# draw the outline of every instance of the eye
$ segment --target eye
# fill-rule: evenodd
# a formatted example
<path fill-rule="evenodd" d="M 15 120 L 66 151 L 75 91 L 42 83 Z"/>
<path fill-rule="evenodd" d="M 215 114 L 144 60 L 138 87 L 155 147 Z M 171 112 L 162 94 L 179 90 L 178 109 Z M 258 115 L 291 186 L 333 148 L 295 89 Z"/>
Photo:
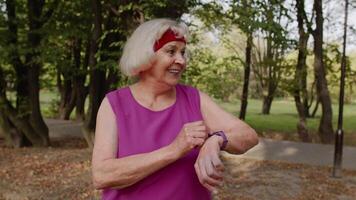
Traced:
<path fill-rule="evenodd" d="M 181 56 L 182 54 L 184 57 L 185 53 L 185 50 L 182 50 L 181 52 Z"/>
<path fill-rule="evenodd" d="M 175 54 L 175 50 L 173 49 L 168 49 L 166 52 L 171 56 L 173 56 Z"/>

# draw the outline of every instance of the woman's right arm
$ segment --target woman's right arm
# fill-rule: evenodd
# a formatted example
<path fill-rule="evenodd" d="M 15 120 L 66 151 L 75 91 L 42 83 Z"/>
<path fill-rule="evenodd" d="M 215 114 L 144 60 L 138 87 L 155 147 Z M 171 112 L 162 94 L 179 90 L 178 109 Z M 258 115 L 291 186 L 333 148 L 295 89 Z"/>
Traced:
<path fill-rule="evenodd" d="M 206 132 L 205 127 L 201 121 L 185 124 L 178 136 L 171 144 L 154 151 L 146 153 L 138 154 L 121 158 L 116 158 L 116 156 L 118 145 L 118 128 L 116 122 L 116 117 L 107 98 L 104 99 L 100 106 L 97 117 L 94 146 L 92 160 L 92 171 L 94 187 L 98 189 L 109 188 L 123 188 L 132 185 L 146 177 L 180 158 L 196 146 L 200 146 L 203 144 L 206 137 Z"/>

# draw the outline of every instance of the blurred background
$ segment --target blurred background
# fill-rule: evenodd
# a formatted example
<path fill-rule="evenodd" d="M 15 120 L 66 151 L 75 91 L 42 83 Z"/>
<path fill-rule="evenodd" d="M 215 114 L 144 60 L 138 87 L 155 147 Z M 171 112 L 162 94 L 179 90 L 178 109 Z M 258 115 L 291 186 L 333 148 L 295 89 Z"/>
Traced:
<path fill-rule="evenodd" d="M 337 127 L 342 60 L 346 69 L 343 123 L 345 145 L 356 146 L 356 1 L 320 0 L 214 0 L 184 0 L 180 1 L 158 0 L 78 0 L 72 1 L 50 0 L 0 0 L 0 142 L 4 155 L 10 155 L 13 150 L 4 147 L 27 147 L 16 151 L 20 154 L 31 151 L 40 155 L 41 149 L 28 150 L 29 147 L 80 148 L 92 147 L 94 135 L 96 115 L 100 104 L 106 93 L 117 88 L 126 86 L 134 81 L 119 72 L 118 63 L 125 42 L 134 29 L 141 23 L 149 19 L 165 17 L 183 21 L 189 26 L 191 37 L 188 45 L 189 57 L 188 67 L 180 82 L 196 87 L 212 96 L 223 108 L 237 116 L 255 128 L 261 137 L 279 140 L 330 144 L 334 142 L 334 135 Z M 89 171 L 90 148 L 78 166 Z M 57 141 L 62 136 L 68 139 Z M 348 21 L 344 20 L 348 12 Z"/>

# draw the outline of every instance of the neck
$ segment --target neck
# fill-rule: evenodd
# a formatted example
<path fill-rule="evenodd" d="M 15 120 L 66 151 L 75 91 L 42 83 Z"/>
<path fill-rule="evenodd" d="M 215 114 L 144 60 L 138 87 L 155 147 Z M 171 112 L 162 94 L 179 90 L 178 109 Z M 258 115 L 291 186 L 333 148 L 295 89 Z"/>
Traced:
<path fill-rule="evenodd" d="M 175 95 L 175 87 L 164 83 L 160 83 L 155 81 L 151 81 L 147 79 L 140 79 L 136 84 L 132 85 L 132 88 L 140 94 L 142 94 L 139 96 L 144 96 L 154 101 L 158 98 L 161 97 L 165 98 L 165 97 L 169 98 Z"/>

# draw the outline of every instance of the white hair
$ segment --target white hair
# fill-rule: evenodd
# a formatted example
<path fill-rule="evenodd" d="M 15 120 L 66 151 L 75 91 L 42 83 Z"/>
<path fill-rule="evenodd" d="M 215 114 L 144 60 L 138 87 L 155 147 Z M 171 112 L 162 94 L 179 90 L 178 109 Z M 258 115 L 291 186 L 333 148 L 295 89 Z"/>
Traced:
<path fill-rule="evenodd" d="M 133 32 L 131 36 L 127 41 L 124 47 L 122 56 L 119 63 L 122 73 L 128 76 L 135 76 L 141 71 L 143 71 L 150 67 L 149 63 L 151 59 L 155 53 L 153 47 L 156 41 L 159 40 L 166 30 L 171 29 L 176 33 L 178 37 L 184 37 L 187 42 L 189 34 L 187 25 L 182 22 L 178 22 L 170 19 L 162 18 L 164 19 L 154 19 L 143 23 Z"/>

